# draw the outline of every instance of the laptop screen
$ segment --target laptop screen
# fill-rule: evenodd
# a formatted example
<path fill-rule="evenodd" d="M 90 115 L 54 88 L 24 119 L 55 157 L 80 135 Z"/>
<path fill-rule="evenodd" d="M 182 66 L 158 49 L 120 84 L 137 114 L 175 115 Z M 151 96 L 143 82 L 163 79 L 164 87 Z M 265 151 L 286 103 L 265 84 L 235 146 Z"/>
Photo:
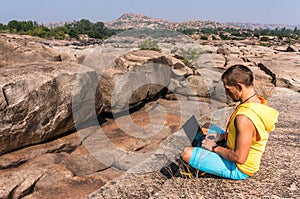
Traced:
<path fill-rule="evenodd" d="M 183 128 L 189 140 L 193 147 L 194 146 L 198 145 L 198 142 L 201 141 L 202 143 L 202 140 L 205 136 L 202 131 L 200 126 L 195 116 L 193 114 L 185 123 L 182 128 Z"/>

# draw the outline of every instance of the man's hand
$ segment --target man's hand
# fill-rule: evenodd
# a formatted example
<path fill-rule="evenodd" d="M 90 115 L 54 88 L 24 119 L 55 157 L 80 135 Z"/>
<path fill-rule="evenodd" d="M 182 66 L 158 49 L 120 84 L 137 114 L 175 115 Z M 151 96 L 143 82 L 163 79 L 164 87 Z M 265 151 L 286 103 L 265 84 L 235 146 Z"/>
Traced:
<path fill-rule="evenodd" d="M 212 124 L 208 123 L 205 123 L 201 128 L 204 135 L 207 135 L 208 134 L 208 130 Z"/>
<path fill-rule="evenodd" d="M 217 136 L 216 140 L 217 138 L 217 141 L 220 141 L 224 139 L 224 137 L 225 131 L 221 128 L 214 124 L 209 123 L 205 123 L 201 128 L 204 135 L 210 134 L 215 132 L 216 133 L 218 132 Z"/>
<path fill-rule="evenodd" d="M 216 142 L 221 141 L 225 138 L 225 134 L 210 133 L 209 132 L 206 136 L 206 138 L 210 140 L 214 140 Z"/>
<path fill-rule="evenodd" d="M 202 145 L 201 147 L 210 151 L 213 151 L 213 147 L 214 149 L 217 145 L 217 141 L 220 141 L 218 140 L 220 137 L 220 135 L 215 133 L 211 133 L 207 135 L 206 135 L 205 139 L 202 141 Z"/>

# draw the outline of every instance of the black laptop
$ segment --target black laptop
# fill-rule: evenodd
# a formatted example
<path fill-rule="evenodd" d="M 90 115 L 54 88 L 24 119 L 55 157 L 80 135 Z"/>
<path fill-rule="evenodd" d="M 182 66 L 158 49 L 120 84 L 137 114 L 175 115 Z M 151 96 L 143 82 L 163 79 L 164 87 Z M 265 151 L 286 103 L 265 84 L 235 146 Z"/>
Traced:
<path fill-rule="evenodd" d="M 194 147 L 201 147 L 202 140 L 205 138 L 205 135 L 204 135 L 200 126 L 195 116 L 193 114 L 185 123 L 182 128 L 183 128 L 187 136 L 190 141 L 191 145 Z"/>

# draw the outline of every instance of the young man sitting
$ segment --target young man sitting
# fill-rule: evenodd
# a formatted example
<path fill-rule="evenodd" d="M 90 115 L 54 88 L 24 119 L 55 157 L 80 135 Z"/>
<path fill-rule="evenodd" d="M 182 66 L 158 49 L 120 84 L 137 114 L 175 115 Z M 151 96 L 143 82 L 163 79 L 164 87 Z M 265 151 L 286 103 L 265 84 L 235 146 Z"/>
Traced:
<path fill-rule="evenodd" d="M 278 112 L 274 109 L 268 106 L 266 100 L 256 94 L 253 85 L 254 76 L 251 70 L 247 67 L 243 65 L 234 65 L 227 69 L 222 76 L 222 80 L 227 94 L 232 98 L 234 102 L 240 102 L 231 116 L 229 120 L 225 131 L 215 127 L 213 124 L 208 130 L 208 134 L 201 144 L 201 147 L 187 147 L 182 154 L 182 159 L 187 162 L 191 166 L 204 172 L 216 175 L 221 177 L 239 180 L 245 179 L 252 175 L 259 170 L 260 161 L 269 137 L 269 133 L 275 129 L 275 123 L 277 122 Z M 225 139 L 225 146 L 217 145 L 217 142 Z"/>

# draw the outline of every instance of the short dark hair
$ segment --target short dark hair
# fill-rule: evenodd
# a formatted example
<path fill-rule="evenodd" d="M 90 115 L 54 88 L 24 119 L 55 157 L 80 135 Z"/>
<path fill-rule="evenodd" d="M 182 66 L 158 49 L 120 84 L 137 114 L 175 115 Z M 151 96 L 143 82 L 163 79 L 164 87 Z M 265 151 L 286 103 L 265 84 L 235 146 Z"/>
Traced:
<path fill-rule="evenodd" d="M 253 72 L 247 67 L 246 66 L 237 64 L 230 67 L 222 74 L 222 80 L 226 79 L 227 84 L 231 86 L 235 86 L 239 83 L 243 84 L 248 87 L 251 86 L 253 86 L 253 81 L 254 79 Z"/>

